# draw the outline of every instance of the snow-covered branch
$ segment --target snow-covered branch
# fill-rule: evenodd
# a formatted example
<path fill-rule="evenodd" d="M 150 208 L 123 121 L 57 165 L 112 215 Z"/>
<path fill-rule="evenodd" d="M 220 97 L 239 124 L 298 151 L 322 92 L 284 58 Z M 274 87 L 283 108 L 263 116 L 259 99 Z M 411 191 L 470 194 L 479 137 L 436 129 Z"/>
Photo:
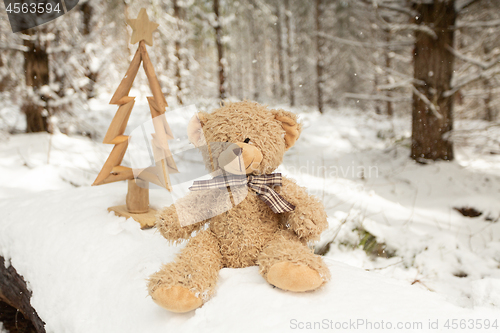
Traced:
<path fill-rule="evenodd" d="M 410 24 L 399 24 L 387 23 L 387 28 L 392 32 L 397 32 L 405 30 L 409 30 L 422 32 L 427 34 L 433 38 L 434 39 L 438 39 L 437 35 L 433 29 L 426 25 Z"/>
<path fill-rule="evenodd" d="M 405 80 L 404 80 L 392 83 L 381 85 L 377 85 L 377 90 L 392 90 L 396 88 L 405 87 L 411 87 L 413 82 L 412 81 L 411 79 L 407 79 Z"/>
<path fill-rule="evenodd" d="M 193 12 L 195 16 L 196 17 L 201 21 L 207 23 L 212 28 L 214 28 L 219 25 L 219 24 L 213 13 L 208 13 L 202 10 L 196 6 L 193 7 Z"/>
<path fill-rule="evenodd" d="M 467 28 L 486 27 L 493 27 L 500 26 L 500 19 L 496 19 L 498 20 L 482 21 L 464 22 L 460 22 L 455 25 L 455 29 L 462 28 Z"/>
<path fill-rule="evenodd" d="M 436 32 L 430 27 L 424 24 L 404 23 L 395 23 L 389 22 L 381 16 L 377 10 L 377 16 L 382 23 L 383 29 L 393 32 L 398 32 L 406 30 L 417 31 L 428 34 L 430 36 L 434 39 L 438 39 Z M 416 14 L 413 12 L 412 16 Z"/>
<path fill-rule="evenodd" d="M 396 5 L 378 4 L 377 3 L 377 7 L 381 9 L 384 9 L 396 11 L 401 13 L 406 14 L 411 17 L 414 17 L 416 13 L 417 12 L 413 11 L 410 9 L 409 8 Z"/>
<path fill-rule="evenodd" d="M 363 0 L 362 2 L 367 5 L 369 5 L 375 8 L 376 9 L 385 9 L 394 11 L 405 14 L 411 17 L 413 17 L 416 13 L 416 12 L 412 10 L 407 6 L 403 5 L 402 7 L 399 3 L 392 3 L 392 4 L 380 2 L 376 0 Z"/>
<path fill-rule="evenodd" d="M 262 11 L 262 13 L 269 17 L 272 17 L 273 15 L 273 11 L 269 4 L 268 5 L 265 1 L 259 0 L 255 0 L 254 2 L 258 8 Z"/>
<path fill-rule="evenodd" d="M 412 41 L 394 43 L 376 42 L 371 43 L 367 42 L 361 42 L 342 38 L 334 36 L 324 33 L 317 33 L 320 37 L 334 41 L 338 43 L 354 46 L 362 47 L 377 48 L 386 48 L 405 47 L 413 45 L 415 43 Z"/>
<path fill-rule="evenodd" d="M 493 88 L 489 90 L 481 89 L 462 90 L 460 94 L 464 97 L 473 97 L 484 96 L 490 93 L 495 94 L 500 94 L 500 87 L 496 88 Z"/>
<path fill-rule="evenodd" d="M 437 118 L 441 120 L 443 118 L 441 114 L 438 111 L 436 105 L 435 105 L 422 93 L 414 86 L 412 86 L 412 89 L 415 94 L 416 95 L 427 105 L 434 115 Z"/>
<path fill-rule="evenodd" d="M 480 67 L 485 70 L 486 70 L 492 67 L 500 62 L 500 56 L 488 62 L 484 62 L 480 60 L 469 57 L 461 53 L 448 45 L 446 47 L 448 51 L 449 51 L 456 57 L 460 59 L 473 64 Z"/>
<path fill-rule="evenodd" d="M 394 69 L 385 67 L 386 68 L 382 68 L 389 73 L 400 77 L 410 82 L 414 85 L 425 86 L 426 84 L 426 82 L 422 80 L 416 79 L 408 75 L 402 73 Z"/>
<path fill-rule="evenodd" d="M 455 4 L 455 11 L 458 13 L 465 9 L 474 3 L 478 1 L 479 0 L 458 0 Z"/>
<path fill-rule="evenodd" d="M 370 100 L 383 101 L 394 102 L 398 102 L 409 101 L 410 99 L 411 98 L 405 97 L 397 97 L 397 98 L 384 95 L 374 95 L 366 94 L 348 93 L 344 93 L 342 97 L 351 99 Z"/>
<path fill-rule="evenodd" d="M 24 46 L 25 45 L 13 44 L 8 45 L 6 44 L 0 43 L 0 50 L 11 50 L 16 51 L 27 52 L 28 51 L 28 47 Z"/>
<path fill-rule="evenodd" d="M 482 79 L 489 79 L 495 76 L 500 73 L 500 67 L 497 67 L 497 68 L 486 70 L 481 71 L 481 72 L 470 75 L 468 75 L 465 77 L 461 79 L 457 79 L 458 83 L 454 84 L 453 83 L 453 88 L 443 93 L 443 97 L 448 97 L 452 95 L 461 88 L 469 84 Z"/>

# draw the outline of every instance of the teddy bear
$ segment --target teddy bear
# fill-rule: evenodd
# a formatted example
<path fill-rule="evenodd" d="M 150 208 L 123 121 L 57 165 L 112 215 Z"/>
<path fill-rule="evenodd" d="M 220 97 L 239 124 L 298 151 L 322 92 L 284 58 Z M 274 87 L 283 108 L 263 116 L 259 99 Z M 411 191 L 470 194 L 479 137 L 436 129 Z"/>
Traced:
<path fill-rule="evenodd" d="M 222 268 L 242 268 L 257 265 L 262 276 L 269 284 L 286 291 L 301 292 L 316 290 L 330 279 L 330 273 L 323 260 L 308 247 L 328 226 L 326 213 L 321 202 L 292 180 L 274 172 L 282 162 L 284 153 L 294 145 L 301 133 L 301 125 L 294 113 L 282 110 L 274 110 L 254 102 L 245 101 L 241 102 L 228 102 L 210 113 L 198 112 L 188 124 L 189 141 L 201 150 L 208 169 L 220 171 L 222 175 L 219 180 L 199 181 L 188 194 L 176 203 L 163 209 L 157 214 L 156 227 L 163 236 L 172 243 L 187 242 L 174 261 L 163 265 L 160 270 L 149 277 L 148 284 L 149 294 L 158 305 L 172 312 L 182 313 L 191 311 L 203 305 L 214 294 L 219 273 Z M 181 221 L 186 219 L 185 213 L 196 222 L 187 225 Z M 236 159 L 241 166 L 239 172 L 233 167 Z M 210 143 L 226 143 L 214 148 Z"/>

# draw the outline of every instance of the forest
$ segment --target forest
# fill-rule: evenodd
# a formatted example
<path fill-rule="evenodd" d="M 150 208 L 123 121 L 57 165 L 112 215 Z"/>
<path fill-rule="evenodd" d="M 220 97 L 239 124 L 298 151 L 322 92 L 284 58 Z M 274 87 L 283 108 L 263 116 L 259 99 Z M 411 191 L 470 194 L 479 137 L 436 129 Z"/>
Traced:
<path fill-rule="evenodd" d="M 453 160 L 451 139 L 454 119 L 483 119 L 491 123 L 496 122 L 499 102 L 498 97 L 500 3 L 496 0 L 466 1 L 408 1 L 404 0 L 364 1 L 277 1 L 252 0 L 248 1 L 90 1 L 80 1 L 79 6 L 58 20 L 21 33 L 11 34 L 4 10 L 0 30 L 0 90 L 2 105 L 0 128 L 8 133 L 50 131 L 56 126 L 62 132 L 93 133 L 80 122 L 89 108 L 88 101 L 103 92 L 110 92 L 134 52 L 128 42 L 130 30 L 126 28 L 126 18 L 142 6 L 148 6 L 152 20 L 161 25 L 154 36 L 156 45 L 152 53 L 164 92 L 174 105 L 192 103 L 201 97 L 209 99 L 247 99 L 259 102 L 316 108 L 321 112 L 345 106 L 368 110 L 387 116 L 412 114 L 413 123 L 412 159 Z M 21 125 L 17 113 L 25 116 L 25 124 Z"/>

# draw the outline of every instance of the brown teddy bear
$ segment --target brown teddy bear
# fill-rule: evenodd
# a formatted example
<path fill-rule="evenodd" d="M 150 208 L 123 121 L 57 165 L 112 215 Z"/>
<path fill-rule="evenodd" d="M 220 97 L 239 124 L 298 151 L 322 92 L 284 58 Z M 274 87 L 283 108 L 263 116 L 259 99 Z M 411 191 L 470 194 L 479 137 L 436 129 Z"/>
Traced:
<path fill-rule="evenodd" d="M 164 237 L 172 242 L 188 241 L 174 262 L 168 263 L 150 277 L 148 287 L 150 295 L 158 305 L 173 312 L 187 312 L 199 307 L 213 295 L 220 269 L 225 267 L 236 268 L 258 265 L 260 273 L 270 284 L 284 290 L 299 292 L 315 290 L 329 280 L 330 273 L 320 256 L 316 255 L 308 248 L 307 243 L 318 239 L 322 231 L 327 228 L 327 217 L 322 204 L 291 180 L 272 173 L 282 162 L 284 153 L 295 144 L 302 130 L 295 114 L 282 110 L 271 110 L 257 103 L 246 102 L 228 103 L 211 113 L 199 112 L 188 125 L 188 135 L 191 142 L 205 154 L 207 167 L 213 170 L 223 170 L 226 177 L 218 180 L 195 182 L 189 194 L 174 205 L 165 208 L 157 215 L 157 227 Z M 229 163 L 222 162 L 229 155 L 243 161 L 243 175 L 233 172 Z M 228 195 L 237 198 L 239 190 L 243 195 L 242 201 L 228 208 L 224 204 L 214 205 L 215 202 L 227 202 Z M 182 227 L 179 214 L 187 214 L 198 222 Z M 231 145 L 225 149 L 207 148 L 204 143 L 227 142 Z M 232 178 L 239 180 L 244 179 L 243 186 L 233 186 L 227 189 Z"/>

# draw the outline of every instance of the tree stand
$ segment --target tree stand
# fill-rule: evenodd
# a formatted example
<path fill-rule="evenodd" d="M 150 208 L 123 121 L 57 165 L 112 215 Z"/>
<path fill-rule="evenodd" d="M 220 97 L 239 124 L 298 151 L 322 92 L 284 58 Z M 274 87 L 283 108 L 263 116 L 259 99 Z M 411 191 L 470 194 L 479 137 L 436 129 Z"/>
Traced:
<path fill-rule="evenodd" d="M 129 218 L 131 218 L 140 223 L 142 229 L 154 227 L 155 223 L 156 210 L 149 207 L 149 189 L 148 187 L 149 183 L 138 179 L 133 181 L 133 179 L 128 181 L 128 192 L 126 198 L 126 205 L 115 206 L 107 208 L 109 212 L 113 212 L 118 216 Z"/>

